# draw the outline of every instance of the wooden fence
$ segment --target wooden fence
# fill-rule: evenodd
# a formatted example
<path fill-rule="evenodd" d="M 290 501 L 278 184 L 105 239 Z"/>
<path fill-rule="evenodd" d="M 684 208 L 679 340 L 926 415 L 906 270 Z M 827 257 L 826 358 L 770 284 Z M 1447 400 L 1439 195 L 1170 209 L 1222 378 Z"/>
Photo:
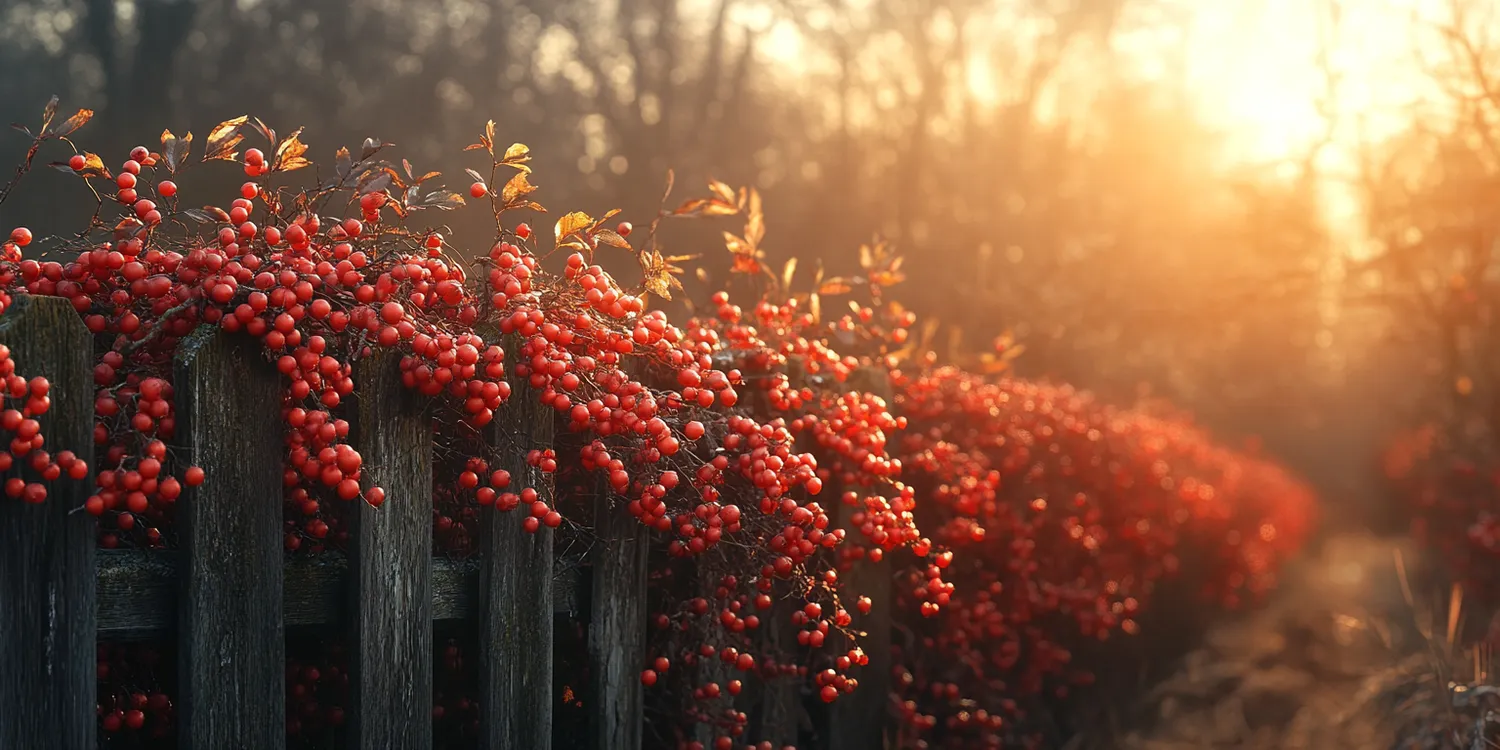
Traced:
<path fill-rule="evenodd" d="M 421 401 L 400 384 L 398 357 L 379 353 L 358 367 L 351 443 L 364 454 L 365 481 L 385 488 L 388 500 L 378 508 L 355 502 L 348 553 L 288 559 L 283 551 L 280 377 L 247 339 L 204 328 L 184 344 L 175 363 L 177 456 L 205 469 L 207 480 L 178 499 L 179 551 L 96 551 L 96 519 L 81 510 L 94 479 L 54 481 L 49 499 L 38 506 L 0 498 L 0 707 L 0 748 L 91 750 L 95 747 L 96 641 L 170 637 L 178 647 L 178 741 L 188 750 L 285 748 L 285 626 L 315 624 L 344 627 L 350 643 L 349 748 L 419 750 L 432 747 L 433 620 L 468 619 L 479 625 L 480 749 L 553 747 L 553 684 L 554 618 L 558 613 L 588 618 L 589 748 L 632 750 L 642 746 L 648 533 L 599 495 L 598 537 L 585 559 L 558 559 L 550 529 L 525 534 L 519 514 L 483 509 L 479 557 L 461 562 L 433 556 L 431 544 L 432 432 Z M 0 342 L 10 347 L 20 374 L 50 379 L 52 408 L 41 420 L 48 450 L 93 456 L 92 338 L 67 300 L 21 296 L 0 318 Z M 881 748 L 889 674 L 889 574 L 862 572 L 885 585 L 869 623 L 871 662 L 855 695 L 842 699 L 818 732 L 818 744 L 841 750 Z M 492 423 L 510 452 L 499 463 L 520 483 L 550 494 L 549 480 L 524 461 L 527 450 L 551 446 L 554 415 L 530 398 L 514 398 Z M 750 740 L 794 741 L 807 722 L 796 687 L 754 692 L 761 705 L 741 707 L 760 718 Z"/>

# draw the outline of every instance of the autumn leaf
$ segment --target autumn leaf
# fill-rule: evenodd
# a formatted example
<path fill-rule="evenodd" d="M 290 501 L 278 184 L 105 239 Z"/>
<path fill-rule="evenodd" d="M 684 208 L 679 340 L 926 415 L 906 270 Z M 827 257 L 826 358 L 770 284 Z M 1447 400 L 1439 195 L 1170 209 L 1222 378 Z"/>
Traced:
<path fill-rule="evenodd" d="M 183 137 L 179 138 L 173 135 L 170 130 L 164 129 L 161 136 L 162 149 L 162 155 L 169 172 L 175 173 L 186 160 L 193 137 L 191 132 L 186 133 Z"/>
<path fill-rule="evenodd" d="M 91 152 L 83 152 L 85 159 L 85 165 L 82 169 L 74 170 L 67 162 L 55 162 L 50 165 L 62 172 L 73 173 L 85 178 L 95 178 L 114 179 L 104 164 L 100 156 Z"/>
<path fill-rule="evenodd" d="M 852 286 L 847 279 L 840 277 L 834 277 L 821 282 L 817 290 L 819 294 L 833 296 L 846 294 L 852 291 Z"/>
<path fill-rule="evenodd" d="M 362 144 L 362 152 L 361 161 L 366 160 L 373 156 L 381 150 L 396 145 L 373 137 L 367 137 Z"/>
<path fill-rule="evenodd" d="M 555 225 L 555 238 L 558 243 L 565 237 L 588 227 L 593 223 L 593 218 L 583 212 L 571 212 L 560 218 Z"/>
<path fill-rule="evenodd" d="M 239 157 L 236 148 L 243 139 L 243 135 L 238 131 L 248 122 L 248 116 L 243 115 L 220 123 L 211 130 L 207 139 L 203 161 L 220 160 L 235 160 Z"/>
<path fill-rule="evenodd" d="M 675 263 L 692 259 L 698 256 L 674 256 L 664 257 L 657 249 L 640 252 L 638 259 L 643 271 L 643 281 L 646 291 L 666 300 L 672 300 L 671 288 L 682 289 L 681 282 L 677 279 L 677 275 L 683 273 L 683 269 L 675 265 Z"/>
<path fill-rule="evenodd" d="M 347 148 L 341 146 L 336 153 L 335 169 L 339 179 L 340 186 L 346 181 L 350 174 L 352 169 L 352 158 L 350 153 Z"/>
<path fill-rule="evenodd" d="M 408 207 L 413 209 L 422 208 L 436 208 L 442 210 L 453 210 L 466 204 L 464 198 L 455 192 L 443 190 L 435 190 L 427 193 L 415 202 L 408 202 Z M 416 191 L 418 186 L 413 185 L 411 190 Z"/>
<path fill-rule="evenodd" d="M 710 179 L 709 184 L 710 190 L 719 201 L 738 207 L 738 202 L 736 198 L 735 191 L 727 184 L 717 180 Z"/>
<path fill-rule="evenodd" d="M 797 258 L 794 257 L 787 260 L 783 268 L 781 280 L 781 285 L 783 290 L 789 290 L 795 273 L 797 265 Z"/>
<path fill-rule="evenodd" d="M 278 144 L 272 164 L 272 171 L 286 172 L 312 165 L 311 161 L 302 156 L 307 150 L 307 146 L 298 139 L 303 128 L 299 127 Z"/>
<path fill-rule="evenodd" d="M 52 122 L 55 117 L 60 101 L 58 96 L 53 95 L 44 107 L 42 129 L 45 134 L 50 127 Z"/>
<path fill-rule="evenodd" d="M 507 208 L 516 205 L 518 201 L 524 201 L 525 197 L 536 190 L 537 188 L 529 183 L 527 173 L 522 172 L 516 174 L 506 183 L 501 192 L 502 204 Z"/>
<path fill-rule="evenodd" d="M 606 228 L 596 229 L 593 235 L 595 239 L 603 243 L 617 248 L 626 249 L 631 249 L 631 246 L 624 237 L 614 230 Z"/>
<path fill-rule="evenodd" d="M 268 143 L 274 146 L 279 143 L 276 136 L 276 132 L 257 117 L 251 117 L 249 124 L 257 130 Z M 300 132 L 301 128 L 297 130 Z"/>
<path fill-rule="evenodd" d="M 50 125 L 44 129 L 44 135 L 55 137 L 66 137 L 75 132 L 92 119 L 95 111 L 88 109 L 79 109 L 76 113 L 60 124 Z M 51 122 L 53 118 L 49 116 L 47 121 Z"/>
<path fill-rule="evenodd" d="M 530 151 L 527 145 L 519 143 L 514 143 L 506 149 L 502 158 L 502 163 L 510 165 L 523 163 L 530 160 Z M 493 135 L 493 123 L 491 120 L 490 134 Z"/>

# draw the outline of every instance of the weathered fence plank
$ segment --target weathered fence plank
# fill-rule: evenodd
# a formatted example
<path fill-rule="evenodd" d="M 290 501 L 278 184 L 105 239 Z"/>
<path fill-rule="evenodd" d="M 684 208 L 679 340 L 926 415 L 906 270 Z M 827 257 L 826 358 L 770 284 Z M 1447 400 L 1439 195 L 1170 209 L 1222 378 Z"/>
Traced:
<path fill-rule="evenodd" d="M 485 555 L 481 565 L 478 611 L 480 657 L 480 750 L 523 748 L 546 750 L 552 746 L 553 670 L 554 530 L 544 525 L 535 533 L 527 533 L 521 525 L 531 510 L 524 503 L 515 510 L 501 511 L 492 506 L 481 511 L 481 540 Z M 506 338 L 507 366 L 512 393 L 489 427 L 490 442 L 500 453 L 491 468 L 510 472 L 510 491 L 519 493 L 525 488 L 535 488 L 541 501 L 553 502 L 553 477 L 526 463 L 529 451 L 552 448 L 555 411 L 541 403 L 524 379 L 514 376 L 514 364 L 519 361 L 520 337 Z"/>
<path fill-rule="evenodd" d="M 351 685 L 350 746 L 357 749 L 426 750 L 432 746 L 432 453 L 432 421 L 414 392 L 402 385 L 398 354 L 381 350 L 361 362 L 355 374 L 358 406 L 354 444 L 363 456 L 363 487 L 383 487 L 386 499 L 379 508 L 360 500 L 353 502 L 351 541 Z"/>
<path fill-rule="evenodd" d="M 635 750 L 641 747 L 643 711 L 641 673 L 645 656 L 646 614 L 646 570 L 649 546 L 648 530 L 613 501 L 609 492 L 602 487 L 594 502 L 595 532 L 598 537 L 592 549 L 593 586 L 589 627 L 589 658 L 592 680 L 591 730 L 595 750 Z"/>
<path fill-rule="evenodd" d="M 0 747 L 71 750 L 95 747 L 95 518 L 79 510 L 94 487 L 92 473 L 82 481 L 62 478 L 52 483 L 47 500 L 38 505 L 0 496 L 0 707 Z M 9 347 L 19 375 L 46 377 L 50 383 L 51 409 L 39 419 L 47 452 L 69 450 L 92 463 L 93 391 L 92 365 L 93 339 L 67 300 L 17 295 L 0 318 L 0 343 Z M 37 478 L 30 468 L 16 466 L 3 477 Z"/>
<path fill-rule="evenodd" d="M 202 329 L 183 343 L 175 363 L 174 383 L 181 459 L 205 470 L 204 484 L 186 489 L 177 507 L 181 539 L 178 657 L 182 740 L 184 748 L 254 747 L 271 749 L 285 747 L 285 648 L 283 614 L 281 466 L 280 376 L 248 339 L 211 329 Z"/>
<path fill-rule="evenodd" d="M 857 564 L 843 579 L 848 590 L 870 597 L 873 606 L 869 615 L 861 615 L 857 609 L 851 609 L 854 629 L 865 632 L 861 645 L 870 662 L 857 671 L 859 685 L 853 693 L 842 696 L 832 704 L 830 714 L 829 750 L 868 750 L 885 746 L 885 738 L 890 722 L 888 707 L 891 673 L 891 609 L 893 596 L 891 567 L 888 559 L 875 562 L 865 559 Z M 888 373 L 883 369 L 867 367 L 851 373 L 847 389 L 891 399 L 891 389 Z M 851 528 L 850 516 L 856 510 L 839 503 L 838 523 L 851 534 L 858 533 Z"/>

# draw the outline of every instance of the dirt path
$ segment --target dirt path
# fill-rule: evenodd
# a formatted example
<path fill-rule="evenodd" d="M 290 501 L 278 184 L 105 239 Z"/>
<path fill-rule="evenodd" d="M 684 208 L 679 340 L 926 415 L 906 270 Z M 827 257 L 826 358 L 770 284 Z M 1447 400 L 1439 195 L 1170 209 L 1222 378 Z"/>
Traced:
<path fill-rule="evenodd" d="M 1263 750 L 1367 750 L 1464 748 L 1464 740 L 1453 737 L 1446 678 L 1437 678 L 1435 666 L 1445 661 L 1434 655 L 1432 643 L 1444 640 L 1443 619 L 1434 628 L 1413 612 L 1436 609 L 1407 603 L 1396 561 L 1400 543 L 1361 536 L 1349 536 L 1330 540 L 1317 555 L 1288 569 L 1283 587 L 1264 610 L 1211 629 L 1203 647 L 1188 656 L 1179 672 L 1146 694 L 1132 716 L 1119 717 L 1118 724 L 1132 729 L 1110 729 L 1072 743 L 1069 750 L 1193 750 L 1227 748 Z M 1436 631 L 1431 642 L 1421 631 Z"/>

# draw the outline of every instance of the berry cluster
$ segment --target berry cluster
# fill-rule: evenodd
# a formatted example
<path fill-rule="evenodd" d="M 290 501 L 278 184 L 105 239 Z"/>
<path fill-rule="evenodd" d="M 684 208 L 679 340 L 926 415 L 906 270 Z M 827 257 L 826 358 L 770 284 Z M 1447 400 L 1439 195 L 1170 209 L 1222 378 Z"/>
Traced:
<path fill-rule="evenodd" d="M 367 140 L 357 157 L 340 148 L 329 176 L 296 188 L 285 174 L 310 165 L 299 131 L 282 138 L 260 121 L 241 116 L 211 130 L 202 161 L 235 161 L 248 177 L 228 205 L 188 208 L 176 183 L 192 139 L 164 133 L 160 151 L 136 146 L 113 174 L 90 152 L 56 165 L 105 189 L 119 216 L 71 239 L 54 240 L 45 259 L 23 259 L 31 232 L 15 230 L 0 262 L 0 290 L 68 298 L 95 336 L 98 491 L 85 508 L 100 517 L 103 546 L 170 546 L 174 499 L 204 473 L 173 461 L 172 361 L 183 338 L 208 325 L 255 338 L 283 378 L 285 547 L 296 554 L 342 545 L 347 503 L 382 504 L 386 494 L 362 477 L 364 459 L 349 442 L 348 408 L 358 361 L 386 350 L 399 357 L 403 385 L 434 400 L 434 541 L 451 554 L 469 553 L 481 507 L 520 512 L 527 531 L 592 520 L 559 500 L 609 491 L 617 508 L 661 537 L 650 654 L 640 681 L 687 703 L 659 728 L 693 748 L 705 726 L 713 747 L 743 747 L 748 719 L 733 703 L 748 678 L 797 681 L 825 703 L 854 690 L 868 659 L 858 634 L 873 602 L 844 582 L 859 560 L 892 562 L 901 645 L 895 709 L 912 745 L 994 746 L 1020 736 L 1020 699 L 1088 680 L 1065 643 L 1131 631 L 1156 582 L 1191 563 L 1211 572 L 1204 587 L 1226 604 L 1263 591 L 1307 524 L 1307 491 L 1274 469 L 1218 448 L 1192 427 L 1107 408 L 1074 391 L 936 367 L 909 335 L 916 317 L 884 296 L 901 278 L 901 259 L 882 245 L 861 250 L 861 276 L 814 280 L 812 292 L 792 293 L 792 268 L 778 277 L 762 264 L 764 224 L 757 192 L 711 182 L 709 195 L 661 212 L 633 245 L 631 224 L 575 212 L 559 217 L 547 242 L 503 219 L 510 210 L 536 210 L 526 146 L 496 149 L 492 124 L 472 148 L 490 154 L 488 178 L 471 169 L 471 199 L 488 199 L 497 224 L 484 252 L 466 261 L 439 230 L 416 226 L 416 217 L 465 205 L 465 198 L 382 156 L 388 144 Z M 761 294 L 747 312 L 722 291 L 681 325 L 649 306 L 651 296 L 670 300 L 685 257 L 661 254 L 657 225 L 667 216 L 742 216 L 743 234 L 725 233 L 734 266 Z M 506 430 L 487 429 L 499 409 L 516 397 L 556 415 L 556 445 L 527 452 L 525 478 L 501 469 Z M 300 664 L 289 670 L 289 730 L 321 731 L 337 723 L 337 667 Z M 644 278 L 629 289 L 594 259 L 597 251 L 633 253 Z M 19 409 L 11 454 L 35 461 L 40 438 Z M 444 715 L 461 734 L 472 721 L 472 702 L 444 700 Z M 10 396 L 45 405 L 46 383 L 6 383 Z M 862 294 L 843 315 L 824 317 L 822 300 Z M 88 474 L 81 459 L 57 457 L 56 470 Z M 237 151 L 247 133 L 258 133 L 268 148 Z M 556 483 L 556 498 L 532 484 L 539 475 Z"/>

